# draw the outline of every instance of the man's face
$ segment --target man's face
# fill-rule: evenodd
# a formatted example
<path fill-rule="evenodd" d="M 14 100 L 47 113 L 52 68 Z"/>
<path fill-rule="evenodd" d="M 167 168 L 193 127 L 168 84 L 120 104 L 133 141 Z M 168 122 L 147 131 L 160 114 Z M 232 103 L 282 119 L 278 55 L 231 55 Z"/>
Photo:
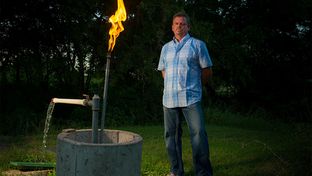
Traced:
<path fill-rule="evenodd" d="M 188 25 L 185 17 L 175 17 L 173 20 L 172 26 L 172 30 L 176 38 L 180 39 L 186 35 L 188 33 L 189 29 L 189 25 Z"/>

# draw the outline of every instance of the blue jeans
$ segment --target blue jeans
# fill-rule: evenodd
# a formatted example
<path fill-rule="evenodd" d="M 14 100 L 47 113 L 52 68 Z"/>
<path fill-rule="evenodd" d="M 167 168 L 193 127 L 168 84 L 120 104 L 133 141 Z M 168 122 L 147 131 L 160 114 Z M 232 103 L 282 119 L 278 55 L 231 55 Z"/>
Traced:
<path fill-rule="evenodd" d="M 179 176 L 184 176 L 184 171 L 182 157 L 182 143 L 181 139 L 182 133 L 182 129 L 181 124 L 182 118 L 181 116 L 183 115 L 187 123 L 189 128 L 191 141 L 193 160 L 194 167 L 196 176 L 212 176 L 212 169 L 209 157 L 209 152 L 208 139 L 205 128 L 204 117 L 200 102 L 198 102 L 193 104 L 186 107 L 173 108 L 169 108 L 163 107 L 164 113 L 164 132 L 166 147 L 168 154 L 171 167 L 171 172 Z"/>

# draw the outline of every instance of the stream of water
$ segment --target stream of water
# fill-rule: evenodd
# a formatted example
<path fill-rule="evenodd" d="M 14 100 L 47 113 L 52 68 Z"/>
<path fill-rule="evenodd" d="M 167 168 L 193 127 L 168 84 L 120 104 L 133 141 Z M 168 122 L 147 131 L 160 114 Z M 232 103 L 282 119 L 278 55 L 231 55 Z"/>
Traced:
<path fill-rule="evenodd" d="M 52 116 L 53 111 L 55 106 L 55 103 L 51 101 L 48 107 L 47 114 L 45 122 L 45 126 L 43 136 L 43 148 L 46 149 L 47 145 L 46 146 L 47 140 L 47 136 L 49 129 L 50 123 Z"/>

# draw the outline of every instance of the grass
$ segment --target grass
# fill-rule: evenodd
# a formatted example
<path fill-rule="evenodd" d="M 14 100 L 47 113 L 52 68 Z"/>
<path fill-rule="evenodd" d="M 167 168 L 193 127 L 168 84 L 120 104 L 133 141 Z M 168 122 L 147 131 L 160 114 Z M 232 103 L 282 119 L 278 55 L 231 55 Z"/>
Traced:
<path fill-rule="evenodd" d="M 208 117 L 206 126 L 209 139 L 211 159 L 215 176 L 296 176 L 294 175 L 307 176 L 312 175 L 311 164 L 312 153 L 311 136 L 311 124 L 286 124 L 278 121 L 266 120 L 262 118 L 237 114 L 225 111 L 216 111 L 209 109 L 206 112 Z M 166 175 L 169 170 L 169 166 L 164 146 L 163 133 L 163 129 L 162 125 L 150 125 L 146 126 L 134 126 L 116 127 L 115 129 L 130 131 L 140 134 L 144 139 L 143 146 L 141 172 L 143 176 L 159 176 Z M 0 172 L 12 168 L 9 164 L 10 161 L 26 161 L 37 162 L 42 161 L 51 162 L 55 162 L 56 157 L 54 152 L 42 150 L 42 134 L 37 135 L 13 137 L 0 137 L 2 145 L 0 149 Z M 186 176 L 193 176 L 191 149 L 188 131 L 186 124 L 183 124 L 183 154 Z M 56 144 L 56 134 L 61 131 L 54 130 L 49 134 L 48 141 L 48 148 L 53 149 Z"/>

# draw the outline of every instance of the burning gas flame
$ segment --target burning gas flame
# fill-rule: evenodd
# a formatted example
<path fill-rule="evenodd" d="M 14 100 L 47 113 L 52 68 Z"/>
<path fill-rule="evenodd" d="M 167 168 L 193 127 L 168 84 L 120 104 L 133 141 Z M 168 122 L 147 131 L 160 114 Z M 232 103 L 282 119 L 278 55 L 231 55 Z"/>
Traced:
<path fill-rule="evenodd" d="M 116 40 L 119 35 L 119 33 L 123 31 L 124 29 L 124 28 L 121 22 L 126 20 L 127 15 L 123 0 L 117 0 L 118 6 L 118 7 L 114 15 L 112 15 L 109 19 L 109 21 L 112 25 L 109 31 L 110 38 L 109 41 L 108 46 L 108 50 L 110 53 L 113 49 L 115 45 Z"/>

